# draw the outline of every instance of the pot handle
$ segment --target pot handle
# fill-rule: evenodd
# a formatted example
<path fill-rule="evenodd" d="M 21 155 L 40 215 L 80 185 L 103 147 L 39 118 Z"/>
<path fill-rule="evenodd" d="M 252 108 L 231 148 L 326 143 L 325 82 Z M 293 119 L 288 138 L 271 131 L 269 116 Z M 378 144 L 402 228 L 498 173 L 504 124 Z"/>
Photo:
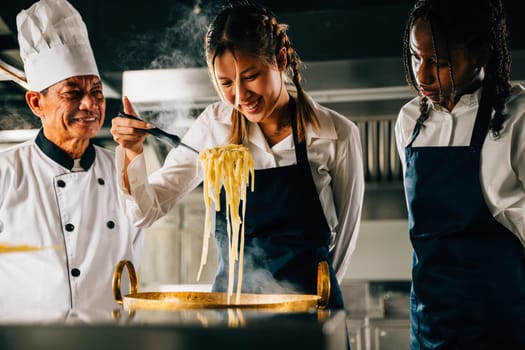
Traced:
<path fill-rule="evenodd" d="M 320 300 L 318 302 L 318 308 L 323 309 L 327 307 L 329 303 L 330 295 L 330 275 L 329 266 L 327 261 L 321 261 L 318 263 L 317 286 L 317 293 L 320 297 Z"/>
<path fill-rule="evenodd" d="M 138 282 L 136 274 L 135 269 L 132 262 L 128 260 L 121 260 L 117 265 L 114 271 L 112 285 L 113 293 L 115 301 L 119 304 L 123 304 L 123 299 L 121 291 L 121 278 L 124 267 L 127 267 L 128 271 L 130 286 L 130 294 L 132 295 L 137 293 L 137 288 Z"/>

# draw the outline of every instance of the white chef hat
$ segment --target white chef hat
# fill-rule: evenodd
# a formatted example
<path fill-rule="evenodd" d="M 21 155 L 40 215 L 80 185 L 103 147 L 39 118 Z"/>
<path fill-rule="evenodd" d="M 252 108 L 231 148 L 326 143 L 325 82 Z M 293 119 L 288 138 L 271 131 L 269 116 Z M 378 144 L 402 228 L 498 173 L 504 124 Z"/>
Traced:
<path fill-rule="evenodd" d="M 18 39 L 20 48 L 20 54 L 23 61 L 27 81 L 31 90 L 40 91 L 60 81 L 74 76 L 91 75 L 99 75 L 94 56 L 90 44 L 86 26 L 77 10 L 65 0 L 40 0 L 26 10 L 22 10 L 17 16 Z"/>

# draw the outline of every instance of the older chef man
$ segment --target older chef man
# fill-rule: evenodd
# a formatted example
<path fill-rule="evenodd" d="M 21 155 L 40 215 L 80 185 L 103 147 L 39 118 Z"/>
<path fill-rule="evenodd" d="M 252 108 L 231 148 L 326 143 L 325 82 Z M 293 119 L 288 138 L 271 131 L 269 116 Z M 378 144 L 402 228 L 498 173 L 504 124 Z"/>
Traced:
<path fill-rule="evenodd" d="M 128 259 L 136 264 L 143 242 L 142 231 L 133 226 L 119 205 L 113 153 L 90 142 L 103 125 L 106 104 L 102 85 L 89 41 L 86 27 L 79 13 L 66 0 L 42 0 L 17 15 L 18 41 L 30 90 L 26 94 L 26 101 L 32 111 L 41 121 L 42 127 L 35 139 L 16 146 L 0 153 L 0 244 L 13 247 L 20 246 L 40 247 L 45 249 L 0 254 L 0 318 L 11 310 L 50 309 L 57 311 L 100 309 L 111 310 L 118 306 L 113 299 L 111 286 L 113 270 L 120 259 Z"/>

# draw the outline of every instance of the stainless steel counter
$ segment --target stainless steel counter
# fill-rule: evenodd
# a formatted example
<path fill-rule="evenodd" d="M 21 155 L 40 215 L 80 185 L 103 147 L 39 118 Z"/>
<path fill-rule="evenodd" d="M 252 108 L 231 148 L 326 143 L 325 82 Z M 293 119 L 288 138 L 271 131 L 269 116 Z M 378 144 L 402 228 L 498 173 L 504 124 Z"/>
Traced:
<path fill-rule="evenodd" d="M 231 350 L 240 349 L 288 349 L 346 349 L 346 327 L 345 312 L 316 311 L 303 313 L 278 313 L 237 309 L 168 311 L 140 310 L 133 313 L 119 309 L 109 312 L 94 310 L 83 312 L 75 311 L 55 315 L 46 319 L 41 312 L 36 312 L 33 318 L 22 316 L 18 319 L 0 319 L 0 350 L 53 349 L 100 350 L 107 349 L 189 349 L 193 350 L 218 348 Z"/>

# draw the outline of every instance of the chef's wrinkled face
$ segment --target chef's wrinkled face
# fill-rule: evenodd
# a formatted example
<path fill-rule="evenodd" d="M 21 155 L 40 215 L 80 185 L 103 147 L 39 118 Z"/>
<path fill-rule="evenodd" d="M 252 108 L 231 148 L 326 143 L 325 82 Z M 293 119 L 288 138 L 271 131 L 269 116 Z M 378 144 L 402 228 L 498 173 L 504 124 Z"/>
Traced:
<path fill-rule="evenodd" d="M 242 53 L 237 51 L 234 55 L 230 51 L 226 51 L 225 53 L 215 58 L 215 77 L 221 97 L 236 108 L 249 120 L 257 123 L 263 121 L 274 113 L 278 101 L 281 94 L 286 92 L 281 71 L 276 63 L 270 63 L 256 56 Z"/>
<path fill-rule="evenodd" d="M 96 135 L 102 126 L 104 121 L 106 102 L 103 93 L 102 83 L 99 77 L 93 75 L 72 77 L 61 81 L 51 86 L 42 92 L 28 92 L 26 98 L 32 110 L 41 120 L 45 136 L 58 145 L 64 142 L 79 140 L 88 140 Z"/>

